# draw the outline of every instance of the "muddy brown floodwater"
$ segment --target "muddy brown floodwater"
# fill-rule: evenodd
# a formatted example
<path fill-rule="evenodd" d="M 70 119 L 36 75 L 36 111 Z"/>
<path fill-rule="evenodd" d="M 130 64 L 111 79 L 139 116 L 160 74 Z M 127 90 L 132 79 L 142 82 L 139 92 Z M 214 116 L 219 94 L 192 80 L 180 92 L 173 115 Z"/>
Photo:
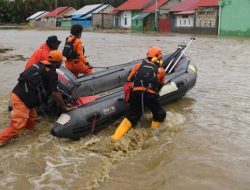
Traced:
<path fill-rule="evenodd" d="M 91 139 L 87 136 L 76 142 L 52 137 L 49 133 L 53 123 L 53 119 L 49 118 L 40 119 L 34 131 L 25 133 L 0 149 L 0 190 L 18 190 L 28 189 L 45 190 L 50 189 L 57 190 L 68 189 L 83 190 L 87 189 L 115 190 L 119 189 L 126 190 L 185 190 L 189 189 L 196 190 L 245 190 L 250 189 L 250 89 L 250 40 L 241 38 L 219 38 L 211 36 L 196 36 L 197 40 L 189 48 L 186 53 L 198 67 L 198 79 L 195 87 L 182 98 L 164 107 L 168 112 L 167 119 L 158 130 L 154 131 L 145 124 L 138 124 L 136 128 L 130 131 L 125 138 L 116 143 L 112 143 L 110 137 L 119 123 L 119 119 L 97 134 Z M 133 60 L 144 57 L 148 48 L 153 45 L 159 46 L 166 52 L 173 52 L 179 43 L 189 41 L 190 35 L 162 35 L 91 33 L 84 33 L 82 37 L 84 41 L 89 62 L 95 66 L 107 66 L 124 63 Z M 9 50 L 0 52 L 0 128 L 4 127 L 8 121 L 7 107 L 8 103 L 8 96 L 25 64 L 25 59 L 50 35 L 56 34 L 63 42 L 69 31 L 7 30 L 0 30 L 0 49 Z M 151 114 L 146 113 L 146 121 L 150 121 Z"/>

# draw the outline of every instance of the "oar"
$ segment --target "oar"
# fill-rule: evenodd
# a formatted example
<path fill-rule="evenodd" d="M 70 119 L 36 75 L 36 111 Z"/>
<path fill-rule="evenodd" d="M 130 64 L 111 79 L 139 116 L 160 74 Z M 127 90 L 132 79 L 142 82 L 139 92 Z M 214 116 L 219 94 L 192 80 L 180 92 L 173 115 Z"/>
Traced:
<path fill-rule="evenodd" d="M 168 73 L 172 73 L 171 72 L 174 68 L 183 55 L 184 53 L 190 45 L 191 44 L 194 39 L 195 41 L 195 38 L 191 38 L 191 39 L 187 45 L 185 45 L 185 47 L 182 51 L 181 49 L 181 54 L 179 56 L 176 60 L 172 67 L 171 68 Z M 167 70 L 168 69 L 164 70 L 167 71 Z"/>
<path fill-rule="evenodd" d="M 163 67 L 165 70 L 166 71 L 167 71 L 169 67 L 172 63 L 174 59 L 186 46 L 184 45 L 179 45 L 176 51 L 169 56 L 163 63 Z"/>

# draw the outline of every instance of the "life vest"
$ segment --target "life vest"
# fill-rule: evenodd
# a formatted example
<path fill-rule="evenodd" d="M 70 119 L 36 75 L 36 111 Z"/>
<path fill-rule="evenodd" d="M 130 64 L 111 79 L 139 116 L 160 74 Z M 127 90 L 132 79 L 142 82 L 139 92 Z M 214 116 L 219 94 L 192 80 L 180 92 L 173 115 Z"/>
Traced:
<path fill-rule="evenodd" d="M 157 77 L 159 66 L 154 64 L 149 63 L 144 60 L 137 71 L 131 79 L 134 83 L 134 90 L 146 90 L 144 91 L 150 90 L 156 92 L 160 91 L 159 90 L 159 85 L 160 83 L 158 77 Z M 140 87 L 142 88 L 137 88 Z"/>
<path fill-rule="evenodd" d="M 76 59 L 77 57 L 77 52 L 74 51 L 73 46 L 74 43 L 76 39 L 76 37 L 75 37 L 70 41 L 68 41 L 69 37 L 67 37 L 65 43 L 62 53 L 64 57 L 65 56 L 67 59 L 68 60 Z"/>
<path fill-rule="evenodd" d="M 18 79 L 19 82 L 24 82 L 25 86 L 25 92 L 27 93 L 30 91 L 28 90 L 33 90 L 37 92 L 40 103 L 47 99 L 48 95 L 48 93 L 45 88 L 44 86 L 43 75 L 44 70 L 46 66 L 50 66 L 48 64 L 39 62 L 40 63 L 34 64 L 29 68 L 20 74 L 19 78 Z"/>

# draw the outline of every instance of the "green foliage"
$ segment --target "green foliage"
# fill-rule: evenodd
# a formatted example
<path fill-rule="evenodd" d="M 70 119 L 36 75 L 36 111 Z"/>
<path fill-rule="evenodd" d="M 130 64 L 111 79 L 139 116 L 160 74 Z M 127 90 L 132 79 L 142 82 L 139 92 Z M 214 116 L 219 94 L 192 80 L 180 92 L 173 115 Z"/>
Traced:
<path fill-rule="evenodd" d="M 19 23 L 26 22 L 26 18 L 35 13 L 38 11 L 52 11 L 57 5 L 57 7 L 62 6 L 70 6 L 76 8 L 74 9 L 79 9 L 85 5 L 102 3 L 103 4 L 110 4 L 115 7 L 116 7 L 128 0 L 0 0 L 0 22 L 3 23 Z"/>

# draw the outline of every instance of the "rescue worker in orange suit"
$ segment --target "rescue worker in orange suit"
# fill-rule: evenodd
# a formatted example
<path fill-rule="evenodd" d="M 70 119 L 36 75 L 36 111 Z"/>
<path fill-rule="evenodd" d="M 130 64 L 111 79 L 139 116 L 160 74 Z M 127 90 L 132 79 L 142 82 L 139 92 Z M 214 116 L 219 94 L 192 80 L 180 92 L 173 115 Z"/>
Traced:
<path fill-rule="evenodd" d="M 10 96 L 13 106 L 13 108 L 11 120 L 8 126 L 0 132 L 0 146 L 14 137 L 18 135 L 25 129 L 32 130 L 35 126 L 35 122 L 38 116 L 37 117 L 36 107 L 40 105 L 44 101 L 51 95 L 60 107 L 65 111 L 69 111 L 73 109 L 72 107 L 67 107 L 64 102 L 61 95 L 57 90 L 58 76 L 55 69 L 60 67 L 63 61 L 65 61 L 65 57 L 63 57 L 62 52 L 58 50 L 54 50 L 49 53 L 48 58 L 49 61 L 42 61 L 35 64 L 20 74 L 18 80 L 18 84 L 14 88 Z"/>
<path fill-rule="evenodd" d="M 150 111 L 151 111 L 153 115 L 153 119 L 151 125 L 152 128 L 155 128 L 159 127 L 160 123 L 164 120 L 166 116 L 166 112 L 160 105 L 158 99 L 158 93 L 161 88 L 164 84 L 166 75 L 165 70 L 161 67 L 162 61 L 162 50 L 157 47 L 151 47 L 147 53 L 147 59 L 143 60 L 141 64 L 137 64 L 132 70 L 129 75 L 127 80 L 133 82 L 133 87 L 130 96 L 129 100 L 130 106 L 130 110 L 126 116 L 122 121 L 112 136 L 112 140 L 116 141 L 123 137 L 128 131 L 131 127 L 135 125 L 140 118 L 143 113 L 144 107 L 148 107 Z"/>
<path fill-rule="evenodd" d="M 39 49 L 35 50 L 29 59 L 25 67 L 25 70 L 31 66 L 32 65 L 37 63 L 41 61 L 48 61 L 48 56 L 51 50 L 57 50 L 61 42 L 61 41 L 57 39 L 57 36 L 49 36 L 46 41 L 46 43 L 43 43 L 40 47 Z"/>
<path fill-rule="evenodd" d="M 69 42 L 73 42 L 73 49 L 75 56 L 74 56 L 71 58 L 70 58 L 65 55 L 67 57 L 67 61 L 65 63 L 65 67 L 71 71 L 77 78 L 79 74 L 82 74 L 87 75 L 92 74 L 92 68 L 86 58 L 84 54 L 85 53 L 82 40 L 81 41 L 81 36 L 83 31 L 83 27 L 80 25 L 76 24 L 71 27 L 71 35 L 67 38 L 66 39 L 66 43 Z"/>

